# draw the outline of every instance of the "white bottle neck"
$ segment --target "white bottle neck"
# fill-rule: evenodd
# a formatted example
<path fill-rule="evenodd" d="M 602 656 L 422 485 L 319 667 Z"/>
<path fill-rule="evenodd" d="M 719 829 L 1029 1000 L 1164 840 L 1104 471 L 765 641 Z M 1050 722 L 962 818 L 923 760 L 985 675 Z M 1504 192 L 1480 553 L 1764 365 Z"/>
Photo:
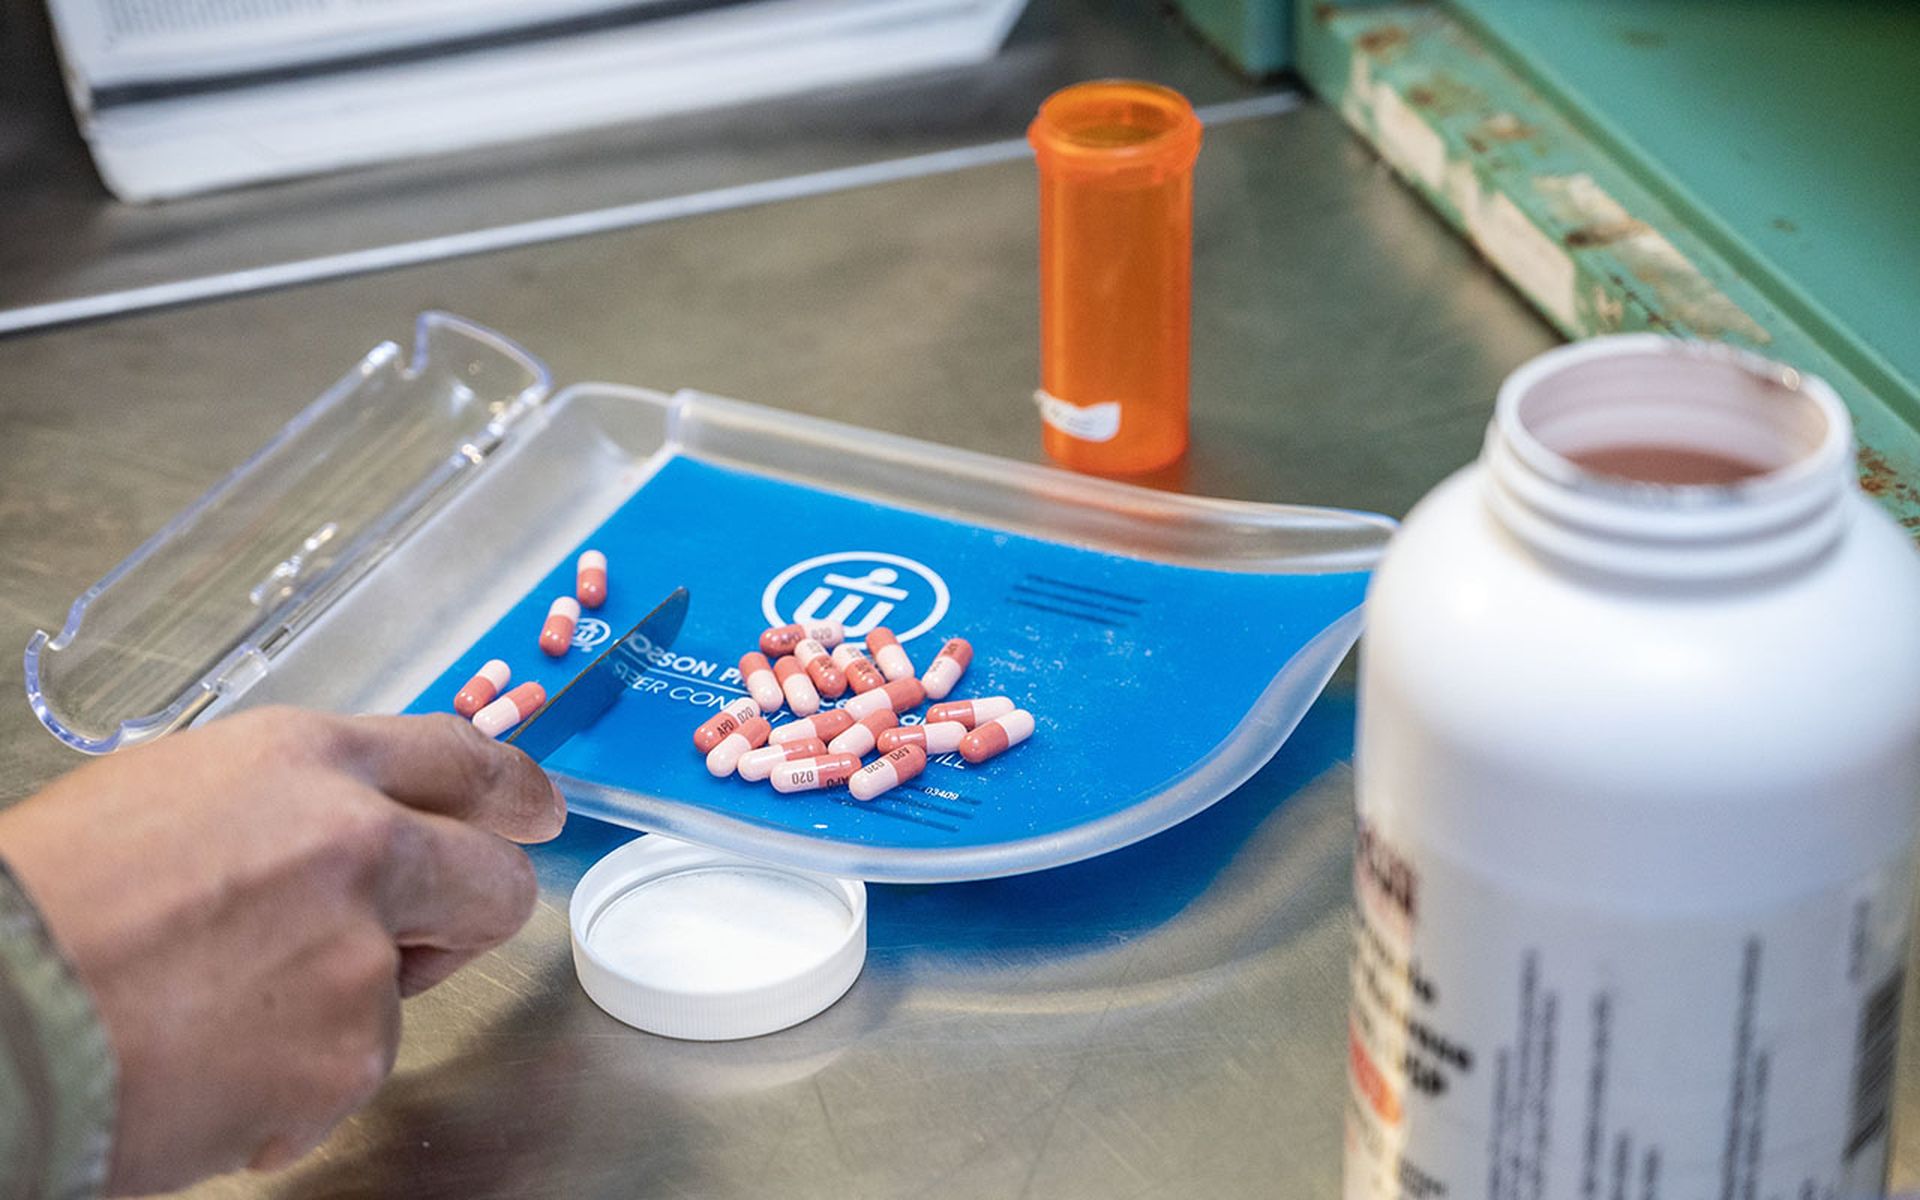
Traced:
<path fill-rule="evenodd" d="M 1713 583 L 1792 572 L 1810 565 L 1834 545 L 1846 527 L 1846 497 L 1853 484 L 1853 447 L 1850 417 L 1830 387 L 1818 379 L 1731 347 L 1637 334 L 1580 342 L 1542 356 L 1518 370 L 1503 384 L 1483 452 L 1487 504 L 1501 524 L 1531 549 L 1567 564 L 1613 577 L 1686 583 Z M 1655 466 L 1597 468 L 1582 462 L 1631 459 L 1640 451 L 1731 465 L 1730 477 L 1709 482 Z"/>

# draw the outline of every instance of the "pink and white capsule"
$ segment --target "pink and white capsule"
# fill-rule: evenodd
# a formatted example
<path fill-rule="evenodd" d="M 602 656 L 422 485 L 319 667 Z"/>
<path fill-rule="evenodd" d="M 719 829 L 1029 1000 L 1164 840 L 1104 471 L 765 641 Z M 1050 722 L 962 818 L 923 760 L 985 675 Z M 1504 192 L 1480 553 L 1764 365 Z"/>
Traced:
<path fill-rule="evenodd" d="M 762 716 L 762 711 L 751 697 L 742 697 L 727 704 L 713 716 L 702 723 L 693 733 L 693 744 L 700 753 L 708 753 L 724 739 L 749 721 Z"/>
<path fill-rule="evenodd" d="M 928 724 L 947 722 L 958 722 L 970 730 L 983 723 L 1015 711 L 1016 706 L 1012 700 L 1003 696 L 995 696 L 963 701 L 950 702 L 934 705 L 927 712 L 925 720 Z"/>
<path fill-rule="evenodd" d="M 954 752 L 969 731 L 968 727 L 958 722 L 948 721 L 900 726 L 880 732 L 876 740 L 876 748 L 882 755 L 906 745 L 919 746 L 930 756 Z"/>
<path fill-rule="evenodd" d="M 777 712 L 784 704 L 784 691 L 766 656 L 758 652 L 749 652 L 739 660 L 738 669 L 744 686 L 764 714 Z"/>
<path fill-rule="evenodd" d="M 774 658 L 790 653 L 803 640 L 814 639 L 830 650 L 844 640 L 844 627 L 836 622 L 817 622 L 805 625 L 797 623 L 769 628 L 760 634 L 759 643 L 761 651 Z"/>
<path fill-rule="evenodd" d="M 803 738 L 781 744 L 772 744 L 749 751 L 742 755 L 737 765 L 737 774 L 744 780 L 756 782 L 766 780 L 774 768 L 782 763 L 821 756 L 827 753 L 827 746 L 816 738 Z"/>
<path fill-rule="evenodd" d="M 855 719 L 844 707 L 824 711 L 774 728 L 769 740 L 776 744 L 783 744 L 800 739 L 815 738 L 828 743 L 855 723 Z"/>
<path fill-rule="evenodd" d="M 819 712 L 821 705 L 821 697 L 802 666 L 792 655 L 782 656 L 774 665 L 773 669 L 789 709 L 798 717 L 807 717 Z"/>
<path fill-rule="evenodd" d="M 838 698 L 847 691 L 847 678 L 835 664 L 824 646 L 816 640 L 810 638 L 802 640 L 796 646 L 792 655 L 801 663 L 820 694 L 827 698 Z"/>
<path fill-rule="evenodd" d="M 540 648 L 551 657 L 562 657 L 571 645 L 581 612 L 579 602 L 571 596 L 561 596 L 553 601 L 539 637 Z"/>
<path fill-rule="evenodd" d="M 706 766 L 710 774 L 723 778 L 733 773 L 743 755 L 764 746 L 771 727 L 766 718 L 757 716 L 743 722 L 732 732 L 728 734 L 709 751 L 706 758 Z"/>
<path fill-rule="evenodd" d="M 928 698 L 936 701 L 944 700 L 958 682 L 972 660 L 973 650 L 969 642 L 961 638 L 953 638 L 946 643 L 925 672 L 921 680 Z"/>
<path fill-rule="evenodd" d="M 489 737 L 498 737 L 537 712 L 546 701 L 545 689 L 538 682 L 526 682 L 480 709 L 473 717 L 474 726 Z"/>
<path fill-rule="evenodd" d="M 852 755 L 863 757 L 874 749 L 880 734 L 898 725 L 898 718 L 891 710 L 883 710 L 868 715 L 835 737 L 829 744 L 828 748 L 831 753 Z"/>
<path fill-rule="evenodd" d="M 453 702 L 454 711 L 461 716 L 471 718 L 481 709 L 494 700 L 507 685 L 511 677 L 511 671 L 508 664 L 502 660 L 495 659 L 487 661 L 472 678 L 458 692 Z"/>
<path fill-rule="evenodd" d="M 918 680 L 910 678 L 892 681 L 881 688 L 853 697 L 844 703 L 843 710 L 851 714 L 856 721 L 872 713 L 884 710 L 899 713 L 907 712 L 920 705 L 925 699 L 924 688 Z"/>
<path fill-rule="evenodd" d="M 892 681 L 913 677 L 916 673 L 910 659 L 891 630 L 885 627 L 877 627 L 866 634 L 867 651 L 887 680 Z"/>
<path fill-rule="evenodd" d="M 860 761 L 855 755 L 829 755 L 797 760 L 775 766 L 769 776 L 769 780 L 776 791 L 783 793 L 824 789 L 842 784 L 860 768 Z"/>
<path fill-rule="evenodd" d="M 921 774 L 927 765 L 927 756 L 920 747 L 909 745 L 898 748 L 864 767 L 848 780 L 849 790 L 855 800 L 869 801 Z"/>
<path fill-rule="evenodd" d="M 967 762 L 976 764 L 984 762 L 1027 740 L 1034 733 L 1035 723 L 1033 715 L 1025 710 L 1017 709 L 979 725 L 962 739 L 958 750 Z"/>
<path fill-rule="evenodd" d="M 884 685 L 887 680 L 875 664 L 857 647 L 850 643 L 844 643 L 832 652 L 832 662 L 840 668 L 852 690 L 857 694 L 862 694 Z"/>
<path fill-rule="evenodd" d="M 580 554 L 576 568 L 576 598 L 581 605 L 590 609 L 599 609 L 607 598 L 608 588 L 607 559 L 601 551 L 589 550 Z"/>

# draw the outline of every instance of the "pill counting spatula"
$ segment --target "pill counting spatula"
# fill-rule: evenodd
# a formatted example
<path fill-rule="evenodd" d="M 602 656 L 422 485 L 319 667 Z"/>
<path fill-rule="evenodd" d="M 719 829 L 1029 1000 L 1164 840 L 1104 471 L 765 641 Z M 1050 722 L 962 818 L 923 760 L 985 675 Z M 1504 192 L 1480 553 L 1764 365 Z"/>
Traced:
<path fill-rule="evenodd" d="M 629 689 L 633 680 L 648 671 L 647 652 L 669 647 L 681 629 L 688 608 L 689 594 L 684 586 L 675 590 L 560 690 L 505 739 L 539 762 L 605 713 Z"/>

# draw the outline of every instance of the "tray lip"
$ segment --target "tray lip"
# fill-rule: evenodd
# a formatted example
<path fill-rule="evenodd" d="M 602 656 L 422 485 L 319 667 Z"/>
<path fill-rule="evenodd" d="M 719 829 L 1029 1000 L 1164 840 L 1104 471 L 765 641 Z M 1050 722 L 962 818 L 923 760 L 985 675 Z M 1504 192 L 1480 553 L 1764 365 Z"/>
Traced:
<path fill-rule="evenodd" d="M 107 735 L 94 738 L 75 729 L 59 716 L 41 681 L 42 656 L 65 649 L 81 631 L 90 605 L 105 591 L 187 530 L 233 487 L 263 465 L 269 457 L 327 417 L 358 387 L 380 370 L 399 362 L 402 378 L 415 379 L 429 366 L 431 335 L 438 329 L 452 329 L 509 357 L 527 370 L 529 382 L 486 426 L 496 436 L 514 427 L 527 412 L 537 409 L 552 393 L 552 373 L 547 364 L 509 337 L 451 312 L 429 308 L 415 315 L 411 353 L 401 363 L 402 347 L 392 338 L 380 342 L 241 461 L 164 524 L 73 601 L 57 635 L 36 628 L 23 651 L 24 684 L 29 705 L 39 722 L 62 743 L 87 754 L 101 754 L 149 741 L 187 723 L 228 689 L 226 679 L 245 663 L 264 672 L 267 656 L 249 633 L 201 677 L 188 684 L 172 702 L 154 713 L 123 720 Z"/>
<path fill-rule="evenodd" d="M 577 395 L 608 395 L 664 407 L 669 423 L 663 453 L 685 452 L 689 458 L 712 461 L 699 453 L 681 450 L 680 424 L 705 412 L 776 422 L 823 441 L 857 442 L 864 453 L 905 457 L 931 452 L 955 472 L 1011 480 L 1028 480 L 1071 503 L 1120 502 L 1111 506 L 1137 508 L 1149 500 L 1155 508 L 1181 510 L 1217 521 L 1245 526 L 1348 528 L 1380 533 L 1382 544 L 1345 554 L 1328 554 L 1311 560 L 1313 573 L 1370 570 L 1400 522 L 1384 514 L 1342 507 L 1242 500 L 1159 490 L 1131 482 L 1077 473 L 1049 464 L 1029 462 L 688 388 L 672 391 L 661 404 L 661 391 L 629 385 L 586 381 L 568 385 L 549 401 L 548 410 L 558 412 Z M 910 502 L 890 501 L 906 509 L 925 511 Z M 1154 561 L 1167 561 L 1148 554 L 1136 555 Z M 1223 563 L 1214 569 L 1234 569 Z"/>
<path fill-rule="evenodd" d="M 872 883 L 951 883 L 1006 877 L 1067 865 L 1119 849 L 1160 833 L 1228 797 L 1277 755 L 1360 636 L 1364 611 L 1364 603 L 1348 610 L 1300 648 L 1275 675 L 1243 718 L 1202 758 L 1170 786 L 1131 806 L 1056 833 L 951 850 L 864 847 L 770 828 L 681 802 L 586 782 L 560 772 L 552 775 L 572 804 L 576 798 L 589 802 L 580 815 L 648 833 L 656 833 L 784 867 Z M 645 826 L 628 817 L 601 815 L 593 801 L 605 795 L 643 801 L 665 819 Z M 1310 682 L 1311 699 L 1286 722 L 1278 719 L 1298 685 Z M 859 859 L 859 871 L 849 875 L 847 859 Z M 694 815 L 688 822 L 671 819 L 676 813 Z"/>

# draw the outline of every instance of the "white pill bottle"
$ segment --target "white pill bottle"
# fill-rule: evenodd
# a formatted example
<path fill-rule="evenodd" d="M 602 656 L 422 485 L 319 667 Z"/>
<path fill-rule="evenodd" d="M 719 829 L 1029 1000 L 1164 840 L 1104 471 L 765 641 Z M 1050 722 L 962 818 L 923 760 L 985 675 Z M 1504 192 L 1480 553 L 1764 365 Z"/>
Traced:
<path fill-rule="evenodd" d="M 1363 658 L 1357 760 L 1359 819 L 1345 1180 L 1349 1200 L 1701 1200 L 1831 1200 L 1883 1192 L 1920 780 L 1920 555 L 1856 484 L 1850 418 L 1826 384 L 1752 355 L 1647 335 L 1596 340 L 1554 351 L 1520 369 L 1503 386 L 1481 460 L 1447 480 L 1412 512 L 1373 581 Z"/>

